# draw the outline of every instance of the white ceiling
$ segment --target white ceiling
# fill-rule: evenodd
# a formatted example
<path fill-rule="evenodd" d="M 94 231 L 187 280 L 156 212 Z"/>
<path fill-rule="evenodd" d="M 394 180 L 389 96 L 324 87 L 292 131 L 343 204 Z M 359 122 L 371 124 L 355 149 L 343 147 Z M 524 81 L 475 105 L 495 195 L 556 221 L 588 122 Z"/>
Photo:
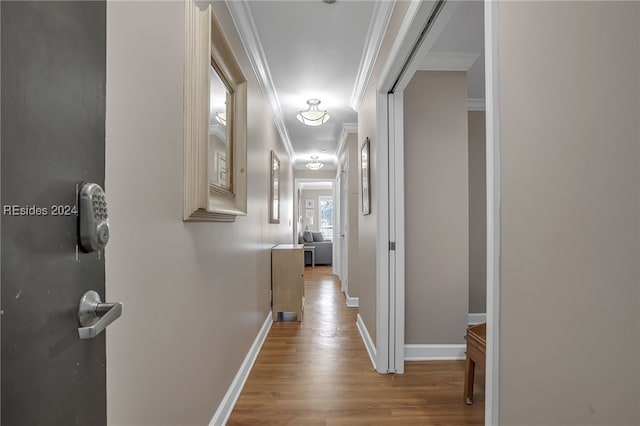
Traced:
<path fill-rule="evenodd" d="M 335 169 L 335 155 L 343 123 L 357 123 L 357 113 L 348 106 L 356 79 L 375 1 L 337 1 L 333 4 L 327 4 L 319 0 L 308 1 L 252 1 L 248 3 L 268 64 L 284 117 L 286 127 L 297 159 L 295 167 L 303 170 L 311 155 L 318 155 L 321 161 L 332 161 L 326 167 Z M 331 117 L 326 124 L 316 127 L 305 126 L 296 119 L 296 113 L 307 108 L 306 100 L 316 98 L 321 100 L 320 109 L 328 112 Z"/>
<path fill-rule="evenodd" d="M 424 62 L 428 62 L 430 56 L 443 58 L 449 55 L 449 69 L 456 69 L 456 65 L 464 63 L 465 59 L 476 58 L 468 70 L 468 99 L 485 99 L 484 68 L 484 5 L 482 0 L 460 2 L 424 60 Z M 443 60 L 441 64 L 447 62 Z"/>
<path fill-rule="evenodd" d="M 335 155 L 344 124 L 357 123 L 357 114 L 349 105 L 359 68 L 376 1 L 368 0 L 338 0 L 333 4 L 327 4 L 320 0 L 290 0 L 286 1 L 252 0 L 246 3 L 255 27 L 283 116 L 285 125 L 295 156 L 294 168 L 303 170 L 311 155 L 317 155 L 326 166 L 323 170 L 335 169 L 337 165 Z M 484 98 L 483 4 L 481 0 L 461 2 L 428 54 L 447 59 L 447 55 L 455 61 L 470 62 L 468 98 Z M 332 118 L 324 125 L 313 127 L 303 125 L 295 118 L 298 112 L 307 108 L 306 100 L 316 97 L 322 101 L 320 109 L 327 110 Z"/>

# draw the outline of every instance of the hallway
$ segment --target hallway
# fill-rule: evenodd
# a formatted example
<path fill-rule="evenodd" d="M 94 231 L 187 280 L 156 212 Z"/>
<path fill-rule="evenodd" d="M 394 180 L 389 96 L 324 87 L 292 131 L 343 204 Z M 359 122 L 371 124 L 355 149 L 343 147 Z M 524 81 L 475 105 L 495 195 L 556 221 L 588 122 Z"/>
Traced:
<path fill-rule="evenodd" d="M 464 361 L 406 362 L 405 375 L 379 375 L 374 370 L 356 327 L 357 308 L 347 308 L 338 278 L 332 274 L 330 267 L 305 268 L 305 310 L 303 322 L 275 322 L 271 330 L 227 424 L 232 425 L 400 425 L 479 425 L 484 424 L 484 371 L 477 371 L 475 404 L 467 407 L 462 399 L 464 368 Z"/>

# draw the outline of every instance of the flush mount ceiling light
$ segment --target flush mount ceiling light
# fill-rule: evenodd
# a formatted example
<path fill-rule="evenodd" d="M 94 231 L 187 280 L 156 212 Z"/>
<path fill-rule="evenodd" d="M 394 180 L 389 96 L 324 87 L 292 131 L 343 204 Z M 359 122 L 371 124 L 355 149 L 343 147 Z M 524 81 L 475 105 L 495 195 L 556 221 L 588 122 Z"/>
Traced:
<path fill-rule="evenodd" d="M 221 125 L 226 126 L 226 113 L 224 112 L 220 112 L 215 114 L 215 118 Z"/>
<path fill-rule="evenodd" d="M 310 126 L 318 126 L 323 124 L 328 121 L 330 117 L 327 111 L 320 111 L 317 106 L 322 102 L 317 99 L 310 99 L 306 102 L 309 106 L 309 109 L 305 111 L 300 111 L 296 116 L 299 121 L 304 124 Z"/>
<path fill-rule="evenodd" d="M 308 162 L 306 165 L 306 167 L 312 170 L 318 170 L 325 166 L 324 165 L 324 164 L 318 161 L 319 156 L 311 156 L 312 161 Z"/>

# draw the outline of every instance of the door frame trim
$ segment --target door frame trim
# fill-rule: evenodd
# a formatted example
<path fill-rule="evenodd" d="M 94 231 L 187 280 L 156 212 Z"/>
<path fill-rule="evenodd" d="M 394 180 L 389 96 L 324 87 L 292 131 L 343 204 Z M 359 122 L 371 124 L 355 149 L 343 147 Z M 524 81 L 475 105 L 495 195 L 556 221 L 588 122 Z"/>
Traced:
<path fill-rule="evenodd" d="M 341 288 L 347 299 L 348 306 L 348 269 L 349 228 L 349 192 L 348 187 L 349 181 L 348 176 L 349 166 L 349 153 L 347 149 L 344 161 L 339 164 L 336 180 L 336 207 L 338 214 L 335 216 L 339 219 L 334 223 L 338 225 L 338 231 L 336 241 L 336 262 L 338 267 L 333 270 L 339 277 L 341 281 Z M 345 190 L 345 194 L 342 193 L 342 186 Z"/>
<path fill-rule="evenodd" d="M 389 261 L 390 253 L 388 244 L 390 231 L 389 212 L 389 193 L 388 189 L 391 184 L 388 168 L 389 164 L 388 109 L 386 92 L 378 90 L 376 97 L 377 126 L 376 131 L 378 137 L 376 155 L 376 186 L 379 190 L 376 205 L 376 226 L 377 232 L 376 257 L 376 322 L 375 361 L 374 365 L 377 372 L 383 374 L 395 371 L 395 365 L 390 364 L 390 359 L 391 346 L 395 347 L 390 330 L 395 322 L 390 317 L 390 296 L 391 286 L 395 284 L 389 274 Z"/>
<path fill-rule="evenodd" d="M 487 310 L 486 382 L 485 387 L 486 398 L 485 405 L 485 425 L 499 424 L 499 382 L 500 336 L 500 278 L 501 256 L 501 166 L 499 75 L 499 1 L 485 0 L 484 22 L 485 48 L 486 146 L 487 229 L 487 300 L 486 304 Z"/>

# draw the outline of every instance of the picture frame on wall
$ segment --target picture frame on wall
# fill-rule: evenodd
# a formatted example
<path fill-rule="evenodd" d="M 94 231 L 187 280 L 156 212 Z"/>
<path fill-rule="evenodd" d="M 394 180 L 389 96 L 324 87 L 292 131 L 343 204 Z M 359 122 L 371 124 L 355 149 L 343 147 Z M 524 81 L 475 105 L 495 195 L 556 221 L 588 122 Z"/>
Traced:
<path fill-rule="evenodd" d="M 279 185 L 280 177 L 280 161 L 274 151 L 271 151 L 270 172 L 270 188 L 269 211 L 269 223 L 280 224 L 280 205 L 279 201 L 280 197 L 280 189 Z"/>
<path fill-rule="evenodd" d="M 371 197 L 370 188 L 370 142 L 368 136 L 361 147 L 360 154 L 361 178 L 361 197 L 362 215 L 369 215 L 371 211 L 370 208 Z"/>
<path fill-rule="evenodd" d="M 305 208 L 309 209 L 313 209 L 314 207 L 314 199 L 306 199 L 305 202 Z"/>

